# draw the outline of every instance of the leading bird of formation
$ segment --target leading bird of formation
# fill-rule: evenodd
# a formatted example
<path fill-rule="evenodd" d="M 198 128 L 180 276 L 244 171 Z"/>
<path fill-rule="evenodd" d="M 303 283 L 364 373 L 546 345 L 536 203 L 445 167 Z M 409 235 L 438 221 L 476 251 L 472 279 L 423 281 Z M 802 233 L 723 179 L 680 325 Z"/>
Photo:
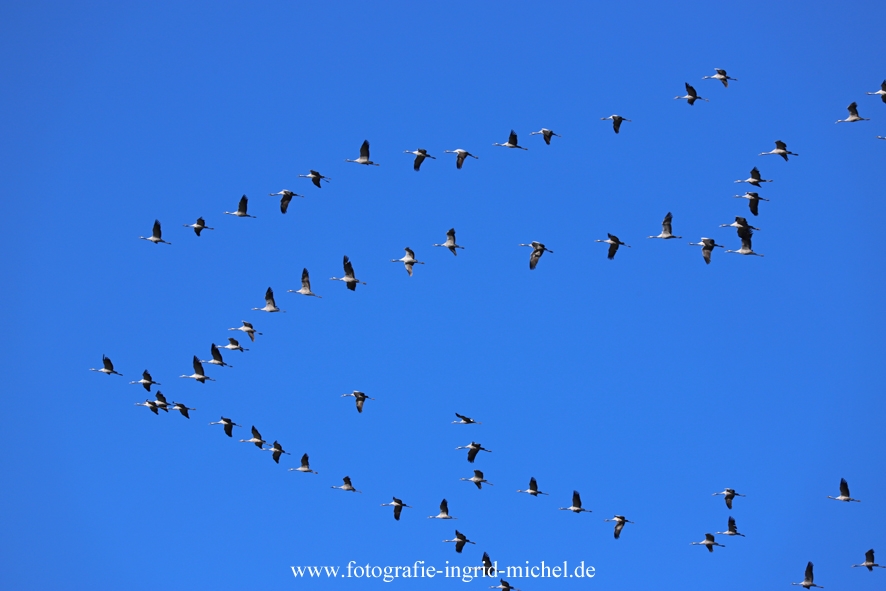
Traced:
<path fill-rule="evenodd" d="M 192 360 L 193 374 L 179 376 L 203 383 L 216 380 L 205 373 L 204 364 L 231 368 L 223 359 L 221 349 L 243 352 L 250 350 L 241 346 L 237 339 L 229 337 L 228 343 L 220 347 L 213 342 L 210 347 L 210 359 L 201 359 L 195 355 Z M 752 237 L 759 228 L 751 225 L 745 217 L 735 216 L 735 222 L 719 226 L 735 228 L 742 247 L 724 252 L 763 257 L 752 249 Z M 156 415 L 176 410 L 187 419 L 195 409 L 180 402 L 169 402 L 158 389 L 152 396 L 136 404 L 147 408 Z M 261 451 L 269 451 L 274 462 L 279 464 L 282 455 L 290 455 L 276 439 L 270 445 L 255 426 L 251 426 L 251 438 L 238 441 L 253 444 Z M 705 534 L 704 540 L 690 544 L 705 546 L 709 552 L 726 545 L 718 543 L 715 536 L 744 537 L 738 530 L 735 519 L 729 515 L 726 530 Z M 349 256 L 343 256 L 343 276 L 329 279 L 342 281 L 351 292 L 366 283 L 358 279 Z M 530 247 L 529 269 L 534 270 L 545 252 L 553 254 L 542 242 L 532 241 L 518 246 Z M 712 238 L 702 236 L 699 242 L 688 242 L 694 246 L 700 246 L 704 262 L 709 265 L 714 248 L 725 248 Z M 411 277 L 415 265 L 424 265 L 410 247 L 404 247 L 404 257 L 390 260 L 402 264 Z M 672 213 L 668 211 L 661 223 L 661 233 L 647 238 L 670 240 L 683 238 L 673 234 Z M 750 214 L 759 216 L 759 201 L 769 201 L 754 190 L 734 197 L 747 200 Z M 607 258 L 613 261 L 620 246 L 631 247 L 610 232 L 607 238 L 595 240 L 608 245 Z M 454 256 L 464 247 L 456 243 L 456 232 L 453 227 L 446 232 L 447 240 L 432 246 L 447 248 Z M 748 183 L 756 189 L 773 180 L 764 178 L 756 165 L 747 179 L 739 179 L 734 183 Z M 403 151 L 414 156 L 413 169 L 418 172 L 426 159 L 437 159 L 424 148 Z M 359 158 L 344 161 L 370 166 L 380 166 L 370 158 L 369 140 L 362 142 Z M 285 189 L 269 195 L 280 197 L 280 212 L 286 214 L 293 197 L 305 197 Z M 797 154 L 788 150 L 786 142 L 775 140 L 775 149 L 758 155 L 778 155 L 786 161 Z M 308 269 L 303 269 L 300 289 L 287 292 L 322 298 L 312 291 Z M 851 497 L 847 481 L 841 478 L 838 495 L 826 498 L 849 503 L 861 501 Z M 366 401 L 375 399 L 358 390 L 340 396 L 354 398 L 357 413 L 363 413 Z M 473 476 L 459 479 L 472 483 L 479 489 L 492 485 L 481 470 L 473 469 Z M 265 306 L 254 310 L 269 312 L 286 312 L 277 306 L 273 290 L 269 287 L 265 294 Z M 806 588 L 824 588 L 814 583 L 813 562 L 808 562 L 803 581 L 791 583 Z M 473 465 L 480 451 L 492 453 L 478 442 L 456 448 L 467 449 L 467 461 Z M 592 511 L 584 508 L 578 491 L 573 491 L 571 506 L 558 508 L 577 514 Z M 625 525 L 634 523 L 620 514 L 603 521 L 614 522 L 614 538 L 619 539 Z M 456 155 L 456 168 L 461 170 L 467 158 L 480 159 L 468 151 L 460 148 L 443 152 Z M 413 508 L 397 497 L 380 506 L 393 507 L 393 518 L 399 522 L 403 508 Z M 689 105 L 710 99 L 699 96 L 694 87 L 685 83 L 686 95 L 673 98 L 686 100 Z M 442 541 L 454 543 L 456 552 L 461 553 L 467 544 L 477 544 L 455 529 L 455 538 Z M 298 177 L 309 179 L 317 189 L 332 180 L 315 170 Z M 233 428 L 242 426 L 223 416 L 209 425 L 221 425 L 226 436 L 233 439 Z M 248 214 L 248 198 L 244 194 L 240 199 L 236 210 L 222 213 L 239 217 L 256 217 Z M 139 238 L 155 243 L 172 244 L 162 238 L 161 223 L 155 219 L 151 236 Z M 731 511 L 735 497 L 745 497 L 730 487 L 712 495 L 723 495 L 727 509 Z M 869 121 L 859 115 L 857 103 L 853 101 L 847 108 L 850 116 L 835 123 Z M 259 334 L 250 322 L 242 321 L 242 325 L 228 329 L 243 332 L 252 342 Z M 539 490 L 536 478 L 530 477 L 527 489 L 515 491 L 536 497 L 550 494 Z M 511 130 L 507 142 L 491 145 L 513 149 L 528 150 L 519 144 L 517 133 Z M 317 475 L 310 466 L 308 453 L 303 453 L 298 466 L 288 470 Z M 142 385 L 150 394 L 152 386 L 160 386 L 145 369 L 141 379 L 129 383 Z M 851 567 L 886 568 L 876 563 L 873 548 L 865 552 L 865 561 Z M 103 356 L 103 368 L 90 370 L 109 375 L 121 375 L 107 356 Z M 632 121 L 614 113 L 600 120 L 611 120 L 614 132 L 619 135 L 622 123 Z M 546 145 L 551 145 L 552 138 L 562 136 L 549 129 L 543 128 L 529 134 L 541 136 Z M 728 76 L 725 70 L 717 68 L 715 75 L 703 78 L 718 80 L 726 87 L 736 79 Z M 458 519 L 449 514 L 448 502 L 444 498 L 439 505 L 440 514 L 427 516 L 434 519 Z M 185 224 L 199 237 L 204 230 L 212 230 L 200 216 L 194 224 Z M 359 493 L 349 476 L 343 476 L 341 485 L 330 488 Z M 483 552 L 483 571 L 490 576 L 496 575 L 488 554 Z M 482 423 L 456 412 L 458 425 L 478 425 Z M 886 103 L 886 79 L 878 90 L 866 94 L 877 95 Z M 502 579 L 501 584 L 490 588 L 515 589 Z"/>

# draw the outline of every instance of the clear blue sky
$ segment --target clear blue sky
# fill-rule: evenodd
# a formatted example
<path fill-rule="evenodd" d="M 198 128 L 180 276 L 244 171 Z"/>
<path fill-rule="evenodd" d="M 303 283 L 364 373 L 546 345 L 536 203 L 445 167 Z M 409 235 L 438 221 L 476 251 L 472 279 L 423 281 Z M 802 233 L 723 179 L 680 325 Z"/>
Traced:
<path fill-rule="evenodd" d="M 502 566 L 583 561 L 597 569 L 593 581 L 510 579 L 520 589 L 787 589 L 813 560 L 818 583 L 830 589 L 883 589 L 886 573 L 848 568 L 873 547 L 886 563 L 883 380 L 884 288 L 882 236 L 886 106 L 872 92 L 885 77 L 882 3 L 750 3 L 729 9 L 706 3 L 571 3 L 543 10 L 538 3 L 272 3 L 7 3 L 0 28 L 0 139 L 6 256 L 2 260 L 4 322 L 1 569 L 9 589 L 358 589 L 384 586 L 378 579 L 294 580 L 293 565 L 478 564 L 484 550 Z M 735 250 L 740 245 L 733 229 L 717 227 L 749 213 L 738 180 L 756 165 L 772 183 L 763 186 L 754 247 L 765 259 L 715 252 L 711 266 L 688 243 L 706 235 Z M 225 352 L 231 368 L 206 367 L 213 384 L 178 379 L 245 318 L 263 332 L 247 353 Z M 196 408 L 189 419 L 133 406 L 147 394 L 128 382 L 148 368 L 168 398 Z M 730 514 L 745 535 L 710 553 L 689 543 L 725 527 Z M 252 424 L 292 453 L 279 463 L 243 442 Z M 351 293 L 337 281 L 345 253 L 366 285 Z M 648 240 L 669 210 L 681 240 Z M 410 279 L 397 263 L 406 245 L 424 262 Z M 390 587 L 460 589 L 466 583 L 439 578 Z M 254 312 L 270 285 L 286 315 Z M 456 448 L 473 440 L 491 449 L 472 466 Z M 534 239 L 552 249 L 530 273 L 526 243 Z M 292 294 L 306 266 L 321 300 Z M 379 168 L 348 164 L 367 138 Z M 222 414 L 245 426 L 230 440 L 211 422 Z M 853 100 L 871 121 L 835 126 Z M 415 174 L 407 151 L 421 147 L 437 157 Z M 458 230 L 459 256 L 434 247 L 452 226 Z M 359 416 L 345 393 L 356 388 L 375 398 Z M 224 216 L 245 193 L 256 220 Z M 142 242 L 156 217 L 172 247 Z M 726 486 L 745 494 L 730 512 L 714 493 Z M 313 167 L 333 179 L 320 190 L 298 177 Z M 456 527 L 475 542 L 459 556 L 448 543 Z M 475 466 L 495 485 L 480 491 L 463 481 Z M 606 260 L 607 231 L 633 246 Z M 862 503 L 833 502 L 842 476 Z M 514 129 L 528 152 L 492 147 Z M 284 217 L 270 191 L 299 191 Z M 674 101 L 687 81 L 711 102 Z M 385 503 L 394 495 L 412 506 L 397 523 Z M 592 514 L 562 512 L 575 488 Z M 89 372 L 108 354 L 124 378 Z M 215 229 L 199 238 L 183 226 L 200 215 Z M 428 520 L 445 496 L 457 521 Z M 288 472 L 306 451 L 318 476 Z M 785 140 L 796 158 L 759 157 Z M 631 119 L 617 137 L 605 117 L 614 112 Z M 530 133 L 544 126 L 562 134 L 548 146 Z M 612 539 L 613 513 L 637 522 Z M 738 79 L 727 87 L 708 79 L 716 66 Z M 445 149 L 475 153 L 460 172 Z M 520 495 L 532 475 L 549 497 Z M 362 494 L 331 490 L 348 474 Z M 451 425 L 455 411 L 477 418 L 483 425 Z"/>

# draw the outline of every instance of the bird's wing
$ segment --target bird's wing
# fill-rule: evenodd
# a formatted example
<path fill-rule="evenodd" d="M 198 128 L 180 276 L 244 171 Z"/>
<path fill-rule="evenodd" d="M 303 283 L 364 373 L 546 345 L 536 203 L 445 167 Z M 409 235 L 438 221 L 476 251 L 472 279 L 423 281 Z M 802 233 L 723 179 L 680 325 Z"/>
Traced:
<path fill-rule="evenodd" d="M 621 122 L 622 124 L 622 119 L 620 118 L 613 118 L 613 126 L 615 133 L 619 133 Z"/>
<path fill-rule="evenodd" d="M 446 514 L 448 514 L 448 503 L 446 499 L 445 498 L 441 501 L 440 505 L 440 509 L 441 513 Z"/>
<path fill-rule="evenodd" d="M 447 236 L 453 243 L 454 245 L 455 241 L 455 229 L 453 228 L 447 232 Z"/>
<path fill-rule="evenodd" d="M 845 479 L 841 479 L 840 486 L 840 491 L 842 496 L 849 497 L 850 493 L 847 481 Z"/>
<path fill-rule="evenodd" d="M 365 401 L 366 398 L 364 397 L 357 396 L 355 400 L 356 404 L 356 407 L 359 413 L 362 413 L 363 408 Z"/>
<path fill-rule="evenodd" d="M 202 364 L 196 355 L 194 356 L 193 357 L 193 363 L 192 361 L 193 368 L 196 374 L 201 375 L 203 375 L 203 368 Z"/>
<path fill-rule="evenodd" d="M 689 83 L 685 83 L 685 87 L 688 95 L 693 97 L 697 97 L 697 93 L 695 89 Z"/>
<path fill-rule="evenodd" d="M 426 156 L 422 154 L 418 154 L 420 155 L 417 155 L 414 161 L 414 170 L 416 171 L 420 171 L 420 167 Z"/>
<path fill-rule="evenodd" d="M 160 220 L 155 220 L 154 224 L 153 225 L 152 236 L 155 238 L 161 238 L 161 225 L 159 221 Z"/>
<path fill-rule="evenodd" d="M 545 250 L 539 249 L 534 249 L 531 254 L 530 259 L 529 266 L 531 270 L 535 268 L 538 262 L 544 251 Z"/>
<path fill-rule="evenodd" d="M 508 143 L 512 145 L 517 145 L 518 143 L 517 135 L 515 131 L 511 129 L 509 136 L 509 138 Z"/>
<path fill-rule="evenodd" d="M 617 521 L 615 527 L 614 532 L 614 536 L 617 540 L 618 539 L 623 528 L 625 524 L 625 522 L 621 521 Z"/>
<path fill-rule="evenodd" d="M 785 150 L 786 148 L 786 143 L 780 140 L 776 140 L 775 142 L 776 146 L 777 149 L 781 150 Z"/>
<path fill-rule="evenodd" d="M 461 169 L 463 164 L 466 157 L 466 153 L 458 153 L 457 156 L 457 169 Z"/>
<path fill-rule="evenodd" d="M 727 529 L 731 532 L 735 532 L 736 530 L 736 523 L 734 518 L 730 516 L 728 519 L 728 525 Z"/>
<path fill-rule="evenodd" d="M 573 492 L 572 502 L 572 506 L 580 508 L 581 506 L 581 500 L 580 495 L 577 490 Z"/>
<path fill-rule="evenodd" d="M 309 468 L 309 457 L 307 453 L 306 453 L 302 456 L 301 461 L 301 466 L 304 468 Z"/>
<path fill-rule="evenodd" d="M 663 234 L 672 234 L 672 215 L 669 211 L 663 220 L 662 225 Z"/>
<path fill-rule="evenodd" d="M 401 512 L 402 512 L 402 505 L 398 504 L 394 506 L 394 518 L 399 521 Z"/>
<path fill-rule="evenodd" d="M 355 278 L 353 267 L 346 254 L 343 260 L 343 266 L 346 277 Z"/>
<path fill-rule="evenodd" d="M 107 357 L 103 355 L 103 368 L 110 371 L 113 371 L 113 365 L 110 359 Z"/>
<path fill-rule="evenodd" d="M 851 117 L 858 117 L 857 107 L 857 103 L 853 101 L 847 108 L 849 112 Z M 155 227 L 157 227 L 156 224 L 155 222 Z"/>
<path fill-rule="evenodd" d="M 479 447 L 471 447 L 468 452 L 468 454 L 467 458 L 469 462 L 473 463 L 479 451 Z M 482 479 L 482 475 L 481 473 L 481 477 Z"/>
<path fill-rule="evenodd" d="M 713 534 L 707 533 L 705 534 L 706 540 L 707 541 L 714 542 L 715 538 Z"/>
<path fill-rule="evenodd" d="M 301 279 L 302 287 L 310 291 L 310 282 L 308 270 L 304 267 L 302 272 Z"/>
<path fill-rule="evenodd" d="M 755 167 L 751 170 L 750 174 L 752 179 L 757 180 L 761 180 L 761 175 L 757 167 Z"/>
<path fill-rule="evenodd" d="M 252 425 L 251 431 L 254 438 L 258 439 L 262 439 L 262 438 L 258 430 L 253 426 Z"/>
<path fill-rule="evenodd" d="M 875 550 L 871 549 L 865 553 L 866 562 L 873 563 L 875 562 L 874 555 L 874 551 Z"/>
<path fill-rule="evenodd" d="M 343 479 L 343 483 L 348 486 L 352 486 L 351 480 L 349 476 L 345 476 Z"/>
<path fill-rule="evenodd" d="M 286 214 L 290 203 L 293 197 L 293 194 L 286 194 L 281 198 L 280 207 L 281 213 Z"/>
<path fill-rule="evenodd" d="M 361 145 L 360 152 L 360 157 L 368 160 L 369 158 L 369 144 L 368 140 L 364 140 L 363 144 Z"/>
<path fill-rule="evenodd" d="M 609 259 L 613 259 L 619 247 L 618 242 L 610 244 L 608 252 L 608 257 Z"/>
<path fill-rule="evenodd" d="M 274 299 L 274 295 L 271 287 L 270 287 L 266 290 L 265 301 L 266 299 L 266 304 L 270 305 L 272 307 L 276 307 L 275 301 Z"/>
<path fill-rule="evenodd" d="M 814 578 L 813 571 L 813 563 L 809 561 L 805 570 L 805 579 L 809 581 L 809 582 L 813 582 Z"/>
<path fill-rule="evenodd" d="M 537 492 L 538 488 L 536 479 L 533 477 L 531 477 L 529 483 L 529 490 Z"/>
<path fill-rule="evenodd" d="M 219 350 L 217 346 L 213 343 L 211 346 L 211 355 L 214 360 L 221 362 L 223 362 L 223 360 Z"/>
<path fill-rule="evenodd" d="M 411 248 L 407 247 L 404 249 L 409 258 L 415 259 L 414 258 L 414 252 Z"/>

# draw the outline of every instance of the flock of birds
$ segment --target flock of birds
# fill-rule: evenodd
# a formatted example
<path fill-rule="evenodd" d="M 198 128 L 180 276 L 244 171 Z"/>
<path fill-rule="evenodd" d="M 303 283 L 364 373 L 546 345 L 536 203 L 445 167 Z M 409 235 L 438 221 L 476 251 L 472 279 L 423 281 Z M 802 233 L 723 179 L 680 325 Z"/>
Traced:
<path fill-rule="evenodd" d="M 232 367 L 223 360 L 221 350 L 248 352 L 235 338 L 228 337 L 228 344 L 220 347 L 213 342 L 210 347 L 210 359 L 201 359 L 195 355 L 192 360 L 193 374 L 179 376 L 203 383 L 216 380 L 205 373 L 203 364 Z M 180 402 L 171 402 L 158 390 L 153 396 L 135 404 L 147 408 L 156 415 L 176 410 L 187 419 L 195 409 Z M 719 227 L 735 227 L 742 247 L 725 252 L 763 257 L 752 249 L 752 233 L 760 229 L 749 224 L 745 217 L 736 216 L 734 221 Z M 282 455 L 290 455 L 276 439 L 270 445 L 256 427 L 251 426 L 251 438 L 238 440 L 255 445 L 259 450 L 271 452 L 273 461 L 279 465 Z M 364 282 L 357 278 L 349 256 L 343 256 L 344 276 L 329 279 L 344 282 L 351 292 Z M 545 252 L 554 253 L 541 242 L 533 241 L 518 246 L 531 248 L 529 268 L 534 270 Z M 668 240 L 683 238 L 673 234 L 673 215 L 668 211 L 661 223 L 661 233 L 647 238 Z M 413 266 L 426 263 L 416 259 L 414 250 L 406 246 L 404 256 L 390 261 L 403 264 L 409 276 L 413 275 Z M 724 247 L 711 238 L 702 237 L 699 242 L 689 242 L 694 246 L 701 246 L 704 262 L 709 265 L 714 247 Z M 631 247 L 612 233 L 605 239 L 595 240 L 608 245 L 608 258 L 613 260 L 620 246 Z M 454 227 L 446 232 L 447 240 L 433 246 L 446 248 L 455 256 L 464 247 L 456 243 L 456 232 Z M 455 450 L 467 450 L 467 461 L 473 464 L 481 451 L 492 453 L 478 442 L 472 440 L 469 445 L 459 446 Z M 370 143 L 364 140 L 358 158 L 344 161 L 370 166 L 380 166 L 370 158 Z M 312 290 L 308 270 L 303 268 L 300 289 L 287 292 L 319 298 Z M 292 198 L 304 196 L 285 189 L 269 195 L 280 197 L 280 212 L 286 214 Z M 734 196 L 748 200 L 751 215 L 758 216 L 760 201 L 769 201 L 755 192 Z M 265 291 L 265 307 L 251 309 L 270 313 L 285 312 L 277 306 L 272 288 Z M 764 178 L 755 166 L 747 179 L 739 179 L 734 183 L 747 183 L 757 188 L 772 181 Z M 413 169 L 418 172 L 426 159 L 437 159 L 424 149 L 403 151 L 414 156 Z M 558 509 L 578 514 L 592 511 L 583 507 L 579 491 L 573 491 L 571 505 Z M 797 154 L 788 150 L 785 142 L 777 140 L 774 149 L 759 155 L 779 155 L 786 161 Z M 614 523 L 614 538 L 619 539 L 626 524 L 634 523 L 621 514 L 603 521 Z M 481 470 L 473 469 L 473 476 L 460 478 L 482 490 L 484 484 L 492 486 Z M 157 244 L 172 244 L 163 239 L 161 224 L 155 219 L 151 236 L 138 238 Z M 362 414 L 366 400 L 376 400 L 357 390 L 340 396 L 354 398 L 357 412 Z M 314 169 L 298 177 L 309 179 L 318 189 L 331 180 Z M 242 426 L 223 416 L 208 425 L 221 425 L 226 436 L 233 439 L 233 428 Z M 791 583 L 806 588 L 823 588 L 814 583 L 813 562 L 808 562 L 803 582 Z M 686 83 L 686 95 L 674 97 L 687 101 L 689 105 L 710 99 L 699 96 L 694 87 Z M 461 553 L 466 544 L 476 544 L 456 529 L 455 537 L 443 542 L 454 543 L 456 552 Z M 256 217 L 248 214 L 248 198 L 243 194 L 236 210 L 222 213 L 238 217 Z M 403 508 L 413 508 L 394 496 L 392 501 L 381 505 L 393 507 L 393 518 L 399 522 Z M 860 502 L 851 497 L 846 479 L 841 479 L 839 496 L 827 498 L 845 502 Z M 142 385 L 150 394 L 152 386 L 161 386 L 146 369 L 141 379 L 129 383 Z M 735 497 L 745 497 L 730 487 L 712 495 L 724 495 L 726 507 L 731 511 Z M 536 497 L 550 494 L 539 490 L 536 478 L 530 477 L 528 488 L 515 491 Z M 456 168 L 461 169 L 466 159 L 478 157 L 463 149 L 443 151 L 456 155 Z M 726 547 L 716 541 L 715 533 L 706 533 L 704 540 L 690 544 L 704 546 L 712 553 L 715 546 Z M 517 134 L 512 129 L 506 142 L 492 145 L 513 149 L 528 150 L 519 144 Z M 726 531 L 714 532 L 718 535 L 745 537 L 737 529 L 735 518 L 729 515 Z M 110 359 L 103 355 L 101 368 L 89 369 L 108 375 L 119 375 Z M 439 506 L 439 513 L 427 518 L 449 520 L 458 518 L 450 516 L 448 502 L 444 497 Z M 855 122 L 870 120 L 859 116 L 857 102 L 848 105 L 849 117 L 836 122 Z M 254 342 L 258 333 L 251 323 L 244 320 L 241 326 L 228 329 L 243 332 Z M 299 466 L 288 470 L 317 475 L 310 466 L 309 455 L 304 453 Z M 718 80 L 726 87 L 735 80 L 719 67 L 714 75 L 703 78 Z M 865 552 L 865 561 L 852 567 L 885 568 L 874 561 L 874 549 Z M 194 224 L 185 224 L 199 237 L 204 230 L 212 230 L 200 216 Z M 543 128 L 530 134 L 541 135 L 546 145 L 550 145 L 553 137 L 562 137 L 550 129 Z M 349 476 L 343 476 L 341 485 L 330 488 L 359 493 Z M 613 114 L 600 120 L 610 120 L 617 135 L 623 122 L 632 120 Z M 462 425 L 478 425 L 482 423 L 456 412 L 457 420 L 451 423 Z M 494 574 L 489 554 L 484 552 L 482 559 L 485 573 Z M 878 90 L 867 95 L 878 95 L 886 104 L 886 79 Z M 508 590 L 514 588 L 502 579 L 500 585 L 492 587 Z"/>

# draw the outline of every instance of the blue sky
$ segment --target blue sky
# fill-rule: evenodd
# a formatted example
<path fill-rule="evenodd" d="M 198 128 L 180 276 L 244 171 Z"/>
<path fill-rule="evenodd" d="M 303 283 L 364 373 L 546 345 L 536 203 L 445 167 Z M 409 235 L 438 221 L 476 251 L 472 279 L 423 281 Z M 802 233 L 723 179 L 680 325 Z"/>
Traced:
<path fill-rule="evenodd" d="M 5 321 L 2 568 L 7 586 L 20 589 L 379 588 L 380 579 L 295 580 L 293 565 L 478 565 L 485 550 L 500 566 L 583 561 L 597 569 L 592 581 L 510 579 L 520 589 L 775 588 L 801 580 L 807 560 L 815 563 L 816 582 L 831 589 L 882 589 L 885 573 L 848 568 L 873 547 L 886 563 L 883 451 L 883 257 L 877 241 L 883 216 L 886 105 L 870 95 L 884 78 L 880 4 L 756 3 L 730 8 L 698 3 L 567 4 L 542 10 L 537 3 L 88 3 L 31 2 L 7 6 L 0 29 L 3 187 L 7 254 L 3 259 Z M 763 186 L 754 247 L 765 259 L 715 252 L 710 266 L 688 242 L 706 235 L 735 250 L 740 240 L 724 224 L 749 213 L 738 184 L 755 165 L 773 182 Z M 214 384 L 178 379 L 245 318 L 263 332 L 247 353 L 225 352 L 232 369 L 206 366 Z M 129 383 L 148 368 L 167 398 L 195 407 L 190 420 L 133 406 L 147 394 Z M 277 464 L 243 440 L 251 425 L 292 453 Z M 730 514 L 746 538 L 728 539 L 712 554 L 689 544 L 725 527 Z M 351 293 L 337 281 L 345 253 L 366 285 Z M 648 240 L 669 210 L 681 240 Z M 411 278 L 395 263 L 406 245 L 424 262 Z M 436 577 L 421 588 L 486 588 L 496 580 L 467 583 Z M 475 440 L 492 450 L 470 465 L 455 447 Z M 552 249 L 530 273 L 526 243 L 534 239 Z M 270 285 L 286 314 L 255 313 Z M 349 165 L 366 138 L 380 167 Z M 284 217 L 270 193 L 285 188 L 300 192 Z M 835 126 L 853 100 L 871 121 Z M 458 230 L 459 256 L 434 247 L 452 226 Z M 292 294 L 306 266 L 319 299 Z M 140 241 L 158 218 L 171 247 Z M 831 502 L 842 476 L 862 503 Z M 211 422 L 222 414 L 243 425 L 230 440 Z M 245 193 L 256 220 L 225 217 Z M 344 393 L 357 389 L 374 397 L 359 416 Z M 730 512 L 714 493 L 726 486 L 745 494 Z M 494 485 L 480 491 L 460 480 L 477 467 Z M 296 176 L 314 168 L 333 179 L 320 190 Z M 407 151 L 421 147 L 436 156 L 415 173 Z M 457 528 L 477 543 L 458 555 L 448 543 Z M 606 260 L 607 231 L 633 246 Z M 492 147 L 514 129 L 528 152 Z M 396 523 L 385 504 L 394 495 L 412 505 Z M 592 514 L 563 513 L 575 488 Z M 687 81 L 711 102 L 675 101 Z M 428 520 L 445 496 L 457 521 Z M 783 139 L 797 158 L 759 157 Z M 306 451 L 318 476 L 288 472 Z M 548 498 L 515 494 L 533 475 Z M 215 229 L 198 238 L 185 227 L 200 215 Z M 738 79 L 727 88 L 707 79 L 716 66 Z M 95 374 L 105 353 L 125 377 Z M 544 126 L 562 134 L 548 146 L 530 133 Z M 613 513 L 637 522 L 612 539 Z M 616 137 L 606 117 L 614 112 L 631 119 Z M 455 147 L 479 156 L 456 171 Z M 481 420 L 483 425 L 451 425 L 455 411 Z M 331 490 L 347 474 L 362 494 Z"/>

